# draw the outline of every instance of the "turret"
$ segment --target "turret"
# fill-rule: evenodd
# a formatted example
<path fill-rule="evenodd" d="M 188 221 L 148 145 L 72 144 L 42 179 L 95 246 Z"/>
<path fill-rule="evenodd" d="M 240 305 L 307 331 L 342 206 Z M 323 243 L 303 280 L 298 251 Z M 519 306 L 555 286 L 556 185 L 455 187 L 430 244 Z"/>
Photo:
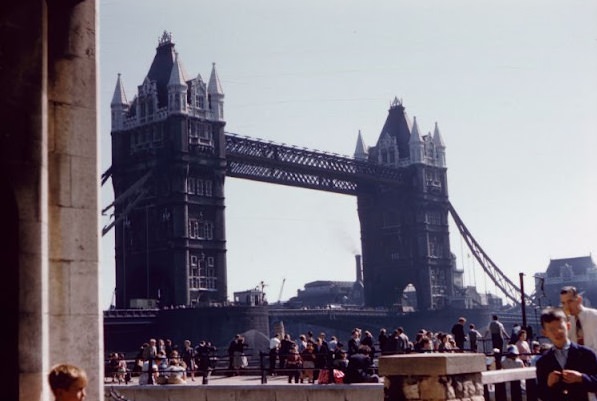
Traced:
<path fill-rule="evenodd" d="M 121 74 L 119 72 L 115 89 L 111 103 L 112 131 L 116 131 L 124 129 L 124 121 L 127 112 L 129 108 L 121 78 Z"/>
<path fill-rule="evenodd" d="M 215 63 L 213 63 L 210 77 L 207 90 L 208 94 L 208 106 L 212 113 L 213 119 L 218 120 L 224 120 L 224 94 L 220 82 L 219 78 L 216 71 Z"/>
<path fill-rule="evenodd" d="M 411 163 L 422 163 L 424 159 L 424 144 L 422 139 L 419 133 L 418 125 L 416 117 L 413 117 L 413 121 L 410 139 L 409 138 L 410 159 Z"/>
<path fill-rule="evenodd" d="M 185 77 L 180 60 L 179 59 L 178 53 L 175 53 L 175 59 L 172 68 L 167 86 L 168 94 L 168 108 L 169 112 L 176 112 L 187 113 L 187 86 Z"/>
<path fill-rule="evenodd" d="M 368 155 L 367 148 L 363 140 L 361 133 L 359 129 L 358 134 L 358 135 L 354 156 L 355 159 L 360 160 L 366 161 L 368 159 Z"/>
<path fill-rule="evenodd" d="M 436 152 L 436 162 L 439 167 L 446 167 L 446 156 L 445 151 L 446 147 L 439 130 L 437 122 L 436 121 L 433 137 L 433 142 L 435 146 Z"/>

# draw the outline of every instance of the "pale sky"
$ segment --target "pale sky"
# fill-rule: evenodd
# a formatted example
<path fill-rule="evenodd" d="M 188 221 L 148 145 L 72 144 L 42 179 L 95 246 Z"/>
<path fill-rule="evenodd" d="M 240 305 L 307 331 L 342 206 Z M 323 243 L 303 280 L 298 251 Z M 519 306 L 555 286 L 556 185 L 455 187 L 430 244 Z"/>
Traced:
<path fill-rule="evenodd" d="M 273 0 L 234 1 L 170 0 L 100 0 L 100 92 L 101 172 L 110 166 L 110 104 L 117 76 L 121 72 L 128 100 L 132 99 L 148 71 L 163 30 L 170 31 L 189 77 L 199 74 L 207 81 L 214 61 L 225 93 L 226 131 L 319 150 L 352 155 L 359 129 L 369 147 L 376 143 L 393 97 L 401 98 L 410 117 L 416 116 L 421 133 L 428 133 L 437 121 L 446 145 L 449 199 L 479 244 L 507 276 L 518 285 L 520 272 L 525 273 L 525 289 L 531 293 L 534 273 L 545 271 L 550 259 L 586 256 L 597 250 L 597 157 L 597 2 L 583 0 L 497 1 L 431 0 L 427 1 Z M 318 280 L 352 281 L 355 277 L 354 253 L 360 252 L 360 232 L 355 197 L 236 179 L 226 178 L 228 294 L 256 287 L 263 280 L 269 302 L 291 298 L 308 282 Z M 476 285 L 480 292 L 498 292 L 469 254 L 455 226 L 451 224 L 450 241 L 459 268 L 465 270 L 465 284 Z M 114 239 L 112 231 L 102 239 L 102 307 L 109 307 L 114 289 Z M 102 208 L 114 199 L 110 180 L 102 190 Z"/>

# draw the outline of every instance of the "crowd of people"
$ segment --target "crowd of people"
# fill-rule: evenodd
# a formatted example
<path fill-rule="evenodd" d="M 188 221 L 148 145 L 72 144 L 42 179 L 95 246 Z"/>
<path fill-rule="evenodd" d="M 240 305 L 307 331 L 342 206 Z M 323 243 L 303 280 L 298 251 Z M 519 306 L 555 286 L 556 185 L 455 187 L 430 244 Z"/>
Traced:
<path fill-rule="evenodd" d="M 193 346 L 190 340 L 185 340 L 180 348 L 169 339 L 164 340 L 152 338 L 141 346 L 135 358 L 131 374 L 137 376 L 139 384 L 183 384 L 188 380 L 195 381 L 196 376 L 201 377 L 205 385 L 207 378 L 213 370 L 217 361 L 216 347 L 209 341 L 201 340 L 197 346 Z"/>
<path fill-rule="evenodd" d="M 268 375 L 287 376 L 289 383 L 350 383 L 379 382 L 375 360 L 378 356 L 419 352 L 485 352 L 479 349 L 480 341 L 491 341 L 492 351 L 487 353 L 487 369 L 508 369 L 536 366 L 539 397 L 545 401 L 571 399 L 597 401 L 593 394 L 597 388 L 597 310 L 583 305 L 582 297 L 574 287 L 562 287 L 560 296 L 561 308 L 546 308 L 541 315 L 541 332 L 548 341 L 539 342 L 533 337 L 532 328 L 515 324 L 509 334 L 497 315 L 493 315 L 483 335 L 473 324 L 466 325 L 466 317 L 459 318 L 448 332 L 432 332 L 421 328 L 411 340 L 402 327 L 391 330 L 381 329 L 375 338 L 370 331 L 354 328 L 345 344 L 335 336 L 327 337 L 324 331 L 315 336 L 310 331 L 293 339 L 289 333 L 275 334 L 269 341 Z M 195 375 L 205 378 L 214 368 L 217 360 L 216 349 L 209 341 L 202 340 L 195 348 L 188 339 L 180 349 L 169 340 L 151 339 L 139 349 L 133 371 L 139 373 L 139 384 L 184 383 L 188 379 L 195 381 Z M 248 365 L 245 352 L 248 345 L 243 337 L 237 333 L 228 346 L 229 375 L 237 374 Z M 126 363 L 122 354 L 111 353 L 108 363 L 111 380 L 121 382 L 126 380 Z"/>

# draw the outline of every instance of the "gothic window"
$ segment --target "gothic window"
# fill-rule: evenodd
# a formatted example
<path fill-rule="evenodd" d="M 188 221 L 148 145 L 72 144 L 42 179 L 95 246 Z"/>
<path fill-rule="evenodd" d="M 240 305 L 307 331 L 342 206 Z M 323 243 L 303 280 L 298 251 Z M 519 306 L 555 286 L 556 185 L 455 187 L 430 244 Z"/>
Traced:
<path fill-rule="evenodd" d="M 190 194 L 195 194 L 196 192 L 195 178 L 193 177 L 187 177 L 187 192 Z"/>
<path fill-rule="evenodd" d="M 198 179 L 196 184 L 196 194 L 199 195 L 203 196 L 204 194 L 204 181 L 199 179 Z"/>
<path fill-rule="evenodd" d="M 202 253 L 198 255 L 191 255 L 189 267 L 189 289 L 214 290 L 217 288 L 217 278 L 215 266 L 214 257 L 207 257 Z"/>
<path fill-rule="evenodd" d="M 189 263 L 189 289 L 200 289 L 200 276 L 199 259 L 197 255 L 191 255 Z"/>
<path fill-rule="evenodd" d="M 430 159 L 434 159 L 435 151 L 435 147 L 429 135 L 428 135 L 426 136 L 425 137 L 424 150 L 426 158 Z"/>
<path fill-rule="evenodd" d="M 192 217 L 189 221 L 189 238 L 195 239 L 208 240 L 213 239 L 213 231 L 214 227 L 213 222 L 200 220 Z"/>
<path fill-rule="evenodd" d="M 192 144 L 197 144 L 199 141 L 199 135 L 197 127 L 197 122 L 195 121 L 189 121 L 188 125 L 189 143 Z"/>
<path fill-rule="evenodd" d="M 439 211 L 435 210 L 431 211 L 427 211 L 426 214 L 426 221 L 424 221 L 428 224 L 437 225 L 441 225 L 441 215 Z"/>
<path fill-rule="evenodd" d="M 439 237 L 434 235 L 429 235 L 428 240 L 428 256 L 431 257 L 441 257 L 443 253 L 443 249 L 441 241 Z"/>
<path fill-rule="evenodd" d="M 212 126 L 209 124 L 204 124 L 200 125 L 201 130 L 200 128 L 199 132 L 200 138 L 201 143 L 206 144 L 210 144 L 212 139 Z"/>
<path fill-rule="evenodd" d="M 214 196 L 213 195 L 212 186 L 212 182 L 211 180 L 207 180 L 204 182 L 204 186 L 205 196 L 210 197 Z"/>
<path fill-rule="evenodd" d="M 201 93 L 197 93 L 195 97 L 195 102 L 197 107 L 201 109 L 205 108 L 204 107 L 204 98 L 202 94 Z"/>
<path fill-rule="evenodd" d="M 189 237 L 192 238 L 198 238 L 199 236 L 199 221 L 196 219 L 189 219 Z"/>

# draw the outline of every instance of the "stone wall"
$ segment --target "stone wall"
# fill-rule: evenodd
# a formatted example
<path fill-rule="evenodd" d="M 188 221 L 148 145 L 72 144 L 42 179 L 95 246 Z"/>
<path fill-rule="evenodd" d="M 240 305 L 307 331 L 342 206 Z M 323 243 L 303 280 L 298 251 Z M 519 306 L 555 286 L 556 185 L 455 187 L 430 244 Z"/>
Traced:
<path fill-rule="evenodd" d="M 428 354 L 412 354 L 381 357 L 379 361 L 379 373 L 384 376 L 385 400 L 390 401 L 407 400 L 462 401 L 484 401 L 483 392 L 482 372 L 486 370 L 484 354 L 464 353 L 460 354 L 448 353 L 430 353 Z"/>

